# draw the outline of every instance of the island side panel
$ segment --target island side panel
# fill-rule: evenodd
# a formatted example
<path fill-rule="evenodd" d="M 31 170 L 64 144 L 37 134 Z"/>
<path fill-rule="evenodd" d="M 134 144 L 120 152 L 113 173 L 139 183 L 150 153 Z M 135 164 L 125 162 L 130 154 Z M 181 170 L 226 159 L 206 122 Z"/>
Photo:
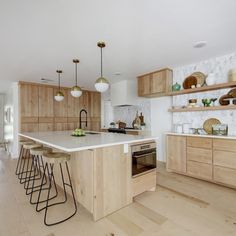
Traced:
<path fill-rule="evenodd" d="M 94 167 L 94 151 L 92 150 L 87 150 L 83 151 L 77 152 L 70 154 L 72 155 L 69 163 L 70 165 L 72 180 L 73 185 L 75 189 L 76 199 L 79 203 L 85 207 L 90 213 L 93 213 L 94 203 L 93 205 L 94 197 L 94 175 L 93 171 Z"/>
<path fill-rule="evenodd" d="M 95 221 L 126 206 L 132 202 L 132 192 L 131 169 L 131 154 L 130 147 L 128 153 L 124 153 L 124 145 L 117 145 L 115 146 L 100 148 L 94 150 L 94 211 L 93 215 Z"/>

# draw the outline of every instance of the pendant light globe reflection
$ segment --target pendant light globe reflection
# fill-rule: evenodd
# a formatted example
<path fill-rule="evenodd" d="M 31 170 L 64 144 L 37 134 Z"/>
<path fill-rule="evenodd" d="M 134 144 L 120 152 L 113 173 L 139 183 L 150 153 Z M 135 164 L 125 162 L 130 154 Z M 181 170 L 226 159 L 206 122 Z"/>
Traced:
<path fill-rule="evenodd" d="M 109 86 L 109 82 L 103 77 L 101 77 L 97 79 L 95 83 L 95 86 L 96 90 L 102 93 L 108 90 Z"/>
<path fill-rule="evenodd" d="M 97 43 L 97 45 L 100 49 L 101 53 L 101 72 L 100 77 L 96 80 L 95 84 L 95 88 L 97 91 L 102 93 L 108 90 L 109 86 L 109 83 L 107 79 L 103 77 L 103 56 L 102 51 L 105 46 L 106 46 L 105 42 L 101 41 Z"/>
<path fill-rule="evenodd" d="M 59 91 L 58 93 L 57 91 L 57 93 L 54 97 L 55 100 L 59 102 L 63 101 L 64 99 L 64 94 L 63 93 Z"/>
<path fill-rule="evenodd" d="M 82 91 L 80 87 L 79 86 L 76 86 L 72 87 L 71 91 L 71 95 L 74 97 L 80 97 L 82 95 Z"/>

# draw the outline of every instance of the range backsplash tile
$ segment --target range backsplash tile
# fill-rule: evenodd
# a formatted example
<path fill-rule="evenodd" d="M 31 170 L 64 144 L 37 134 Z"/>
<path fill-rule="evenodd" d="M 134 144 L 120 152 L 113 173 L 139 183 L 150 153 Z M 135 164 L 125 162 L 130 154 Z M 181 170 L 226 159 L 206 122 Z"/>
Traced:
<path fill-rule="evenodd" d="M 138 104 L 140 105 L 134 106 L 116 107 L 114 107 L 114 117 L 115 121 L 121 120 L 120 121 L 126 122 L 127 126 L 128 127 L 132 127 L 132 123 L 136 116 L 136 114 L 137 110 L 139 113 L 139 115 L 141 111 L 143 113 L 146 125 L 146 129 L 150 129 L 151 120 L 150 105 L 150 101 L 145 99 Z"/>
<path fill-rule="evenodd" d="M 192 73 L 196 71 L 200 71 L 206 74 L 213 72 L 216 76 L 217 83 L 223 83 L 228 81 L 228 71 L 233 68 L 236 68 L 236 52 L 231 54 L 203 61 L 198 63 L 176 68 L 173 71 L 173 83 L 177 82 L 182 85 L 185 78 Z M 173 124 L 180 123 L 191 123 L 193 128 L 200 128 L 203 124 L 206 119 L 211 118 L 218 118 L 221 122 L 229 125 L 229 134 L 236 135 L 236 110 L 224 110 L 222 111 L 209 111 L 195 112 L 173 113 Z M 204 98 L 219 98 L 223 95 L 227 93 L 230 89 L 223 89 L 214 91 L 199 93 L 182 95 L 173 97 L 173 106 L 180 106 L 187 105 L 189 99 L 194 98 L 198 99 L 198 104 L 202 106 L 201 99 Z M 219 104 L 217 99 L 216 105 L 220 105 Z"/>

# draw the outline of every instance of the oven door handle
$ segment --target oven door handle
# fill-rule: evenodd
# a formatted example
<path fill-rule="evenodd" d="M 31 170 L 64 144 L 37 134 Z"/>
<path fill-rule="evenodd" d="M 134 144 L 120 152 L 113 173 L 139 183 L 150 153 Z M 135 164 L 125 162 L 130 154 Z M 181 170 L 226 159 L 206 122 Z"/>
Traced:
<path fill-rule="evenodd" d="M 154 154 L 157 152 L 152 152 L 148 153 L 139 155 L 133 155 L 133 157 L 141 158 L 142 157 Z"/>

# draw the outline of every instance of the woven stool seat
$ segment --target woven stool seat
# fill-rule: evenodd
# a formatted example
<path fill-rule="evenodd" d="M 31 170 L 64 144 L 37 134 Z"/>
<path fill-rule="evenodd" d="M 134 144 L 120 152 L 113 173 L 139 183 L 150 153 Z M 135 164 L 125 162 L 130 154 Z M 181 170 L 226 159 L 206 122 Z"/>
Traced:
<path fill-rule="evenodd" d="M 70 155 L 65 153 L 59 152 L 50 152 L 52 153 L 48 153 L 44 155 L 43 156 L 44 161 L 50 163 L 62 163 L 68 161 L 69 161 L 70 157 Z"/>
<path fill-rule="evenodd" d="M 33 155 L 38 156 L 42 156 L 48 153 L 52 152 L 52 149 L 47 147 L 37 147 L 35 148 L 31 148 L 30 150 L 30 154 Z"/>
<path fill-rule="evenodd" d="M 28 141 L 26 140 L 23 140 L 19 141 L 19 144 L 22 145 L 30 144 L 34 144 L 34 142 L 29 140 Z"/>
<path fill-rule="evenodd" d="M 31 143 L 32 144 L 27 144 L 23 145 L 23 148 L 25 149 L 29 149 L 41 147 L 43 146 L 41 144 Z"/>

